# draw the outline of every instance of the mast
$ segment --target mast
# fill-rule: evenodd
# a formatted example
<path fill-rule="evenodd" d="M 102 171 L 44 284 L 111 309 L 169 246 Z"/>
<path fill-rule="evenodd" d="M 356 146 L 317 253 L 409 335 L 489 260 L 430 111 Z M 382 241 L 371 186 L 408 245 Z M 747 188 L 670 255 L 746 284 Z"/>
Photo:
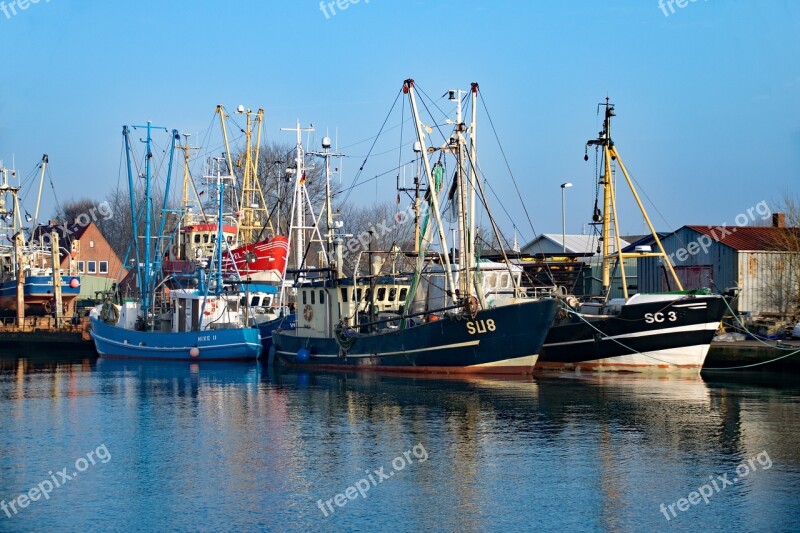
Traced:
<path fill-rule="evenodd" d="M 463 121 L 462 110 L 462 96 L 465 91 L 458 89 L 449 91 L 449 99 L 456 102 L 456 118 L 454 127 L 455 136 L 450 138 L 450 149 L 454 150 L 457 158 L 456 177 L 458 241 L 458 265 L 459 277 L 458 286 L 459 296 L 465 298 L 472 295 L 472 275 L 469 256 L 468 233 L 467 193 L 465 188 L 464 165 L 466 144 L 463 136 L 466 126 Z M 453 261 L 456 261 L 454 249 Z"/>
<path fill-rule="evenodd" d="M 422 123 L 419 117 L 414 88 L 414 79 L 408 79 L 404 81 L 403 92 L 409 95 L 410 103 L 414 117 L 417 136 L 419 142 L 427 180 L 429 185 L 430 195 L 438 232 L 443 251 L 442 255 L 446 271 L 445 278 L 448 282 L 450 290 L 450 295 L 454 303 L 458 303 L 458 298 L 455 289 L 455 282 L 447 249 L 447 241 L 440 214 L 439 202 L 434 180 L 432 174 L 430 163 L 427 157 Z M 422 256 L 418 254 L 417 263 L 417 269 L 421 272 Z"/>
<path fill-rule="evenodd" d="M 303 268 L 305 249 L 305 230 L 307 229 L 305 219 L 305 207 L 303 193 L 305 186 L 305 180 L 304 153 L 302 143 L 302 133 L 315 131 L 313 127 L 305 128 L 301 128 L 300 123 L 298 118 L 295 128 L 281 128 L 282 131 L 292 131 L 296 132 L 296 140 L 295 175 L 293 207 L 292 218 L 290 227 L 290 231 L 295 230 L 293 245 L 295 254 L 295 268 L 299 269 Z"/>
<path fill-rule="evenodd" d="M 608 96 L 604 102 L 598 105 L 605 107 L 603 127 L 597 139 L 589 140 L 585 146 L 598 146 L 603 148 L 603 174 L 599 183 L 603 188 L 603 210 L 601 218 L 603 243 L 602 248 L 602 296 L 608 298 L 611 287 L 611 261 L 618 261 L 621 271 L 623 298 L 628 299 L 628 293 L 624 260 L 628 258 L 655 257 L 661 258 L 675 283 L 678 290 L 683 290 L 682 285 L 675 272 L 671 262 L 638 194 L 635 187 L 611 137 L 611 119 L 616 115 L 614 105 L 610 103 Z M 624 253 L 621 248 L 618 219 L 616 209 L 616 196 L 611 161 L 616 161 L 647 225 L 655 241 L 658 251 L 654 252 L 644 252 Z M 612 233 L 616 248 L 616 252 L 612 254 L 610 250 L 610 244 Z M 588 161 L 588 153 L 583 158 Z"/>
<path fill-rule="evenodd" d="M 46 167 L 49 161 L 48 155 L 44 154 L 42 157 L 40 178 L 39 183 L 36 206 L 33 220 L 32 231 L 33 232 L 37 226 L 43 185 L 43 183 Z"/>
<path fill-rule="evenodd" d="M 144 266 L 139 268 L 141 311 L 146 314 L 150 310 L 151 304 L 150 289 L 152 277 L 155 272 L 152 256 L 153 249 L 152 238 L 152 213 L 153 209 L 152 194 L 152 175 L 153 169 L 152 160 L 153 156 L 152 149 L 152 129 L 168 131 L 164 126 L 152 126 L 152 121 L 148 121 L 146 126 L 131 126 L 135 129 L 146 128 L 146 139 L 141 141 L 145 144 L 145 170 L 144 174 L 145 182 L 145 203 L 144 207 L 145 213 L 144 242 Z M 137 242 L 137 262 L 139 261 L 138 250 L 138 236 L 135 206 L 135 190 L 132 179 L 132 169 L 130 163 L 130 148 L 127 133 L 127 125 L 123 130 L 126 137 L 126 143 L 128 162 L 129 185 L 131 194 L 131 203 L 134 232 L 133 237 Z M 168 188 L 171 174 L 172 158 L 174 153 L 175 139 L 177 131 L 173 130 L 172 143 L 172 149 L 170 153 L 170 166 L 168 170 L 167 183 Z M 168 191 L 167 187 L 164 201 L 167 201 Z"/>
<path fill-rule="evenodd" d="M 469 192 L 470 214 L 469 213 L 468 267 L 471 271 L 475 269 L 477 260 L 475 252 L 476 226 L 476 190 L 475 183 L 478 178 L 477 173 L 477 102 L 479 86 L 477 82 L 471 82 L 471 89 L 472 94 L 471 105 L 471 122 L 469 130 L 470 134 L 470 161 Z M 480 293 L 479 297 L 484 296 Z"/>
<path fill-rule="evenodd" d="M 325 178 L 325 202 L 323 207 L 325 214 L 325 219 L 326 229 L 324 238 L 326 255 L 327 266 L 335 265 L 334 251 L 335 231 L 336 227 L 333 220 L 331 179 L 332 173 L 330 163 L 331 157 L 343 157 L 344 154 L 337 152 L 331 152 L 332 142 L 329 136 L 325 136 L 322 140 L 323 152 L 308 152 L 308 154 L 324 158 Z M 320 220 L 323 214 L 320 213 Z"/>
<path fill-rule="evenodd" d="M 239 241 L 244 244 L 254 243 L 262 231 L 262 220 L 274 232 L 258 176 L 258 164 L 263 123 L 264 110 L 259 108 L 255 115 L 255 119 L 251 118 L 254 114 L 250 109 L 246 109 L 240 105 L 237 110 L 237 114 L 244 114 L 246 118 L 246 127 L 245 132 L 246 144 L 244 154 L 244 165 L 240 205 L 240 221 L 238 225 Z M 252 141 L 254 125 L 257 132 L 257 139 L 255 149 Z"/>

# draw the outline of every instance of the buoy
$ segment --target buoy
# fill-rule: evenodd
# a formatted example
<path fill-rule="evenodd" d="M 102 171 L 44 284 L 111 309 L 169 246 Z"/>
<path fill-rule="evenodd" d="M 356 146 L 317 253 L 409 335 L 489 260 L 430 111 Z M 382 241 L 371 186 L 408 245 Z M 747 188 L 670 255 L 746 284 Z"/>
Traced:
<path fill-rule="evenodd" d="M 200 352 L 199 349 L 200 348 L 194 347 L 190 349 L 189 353 L 191 357 L 198 357 Z"/>
<path fill-rule="evenodd" d="M 308 361 L 310 357 L 310 351 L 306 348 L 301 348 L 297 353 L 297 361 L 303 363 Z"/>
<path fill-rule="evenodd" d="M 80 283 L 78 279 L 77 278 L 73 278 L 69 283 L 70 288 L 74 289 L 79 287 L 80 285 Z"/>

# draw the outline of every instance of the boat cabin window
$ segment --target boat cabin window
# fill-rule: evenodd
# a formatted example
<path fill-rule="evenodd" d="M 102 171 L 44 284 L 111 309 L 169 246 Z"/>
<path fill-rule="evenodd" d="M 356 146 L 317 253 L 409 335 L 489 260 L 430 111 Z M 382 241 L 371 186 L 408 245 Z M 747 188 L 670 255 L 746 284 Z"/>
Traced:
<path fill-rule="evenodd" d="M 372 293 L 372 289 L 373 288 L 369 287 L 365 289 L 364 300 L 366 301 L 370 301 L 371 299 Z"/>
<path fill-rule="evenodd" d="M 509 285 L 509 277 L 507 273 L 504 273 L 500 275 L 500 287 L 508 287 Z"/>
<path fill-rule="evenodd" d="M 408 290 L 407 288 L 403 288 L 400 290 L 400 294 L 399 299 L 401 302 L 406 300 L 407 296 Z"/>
<path fill-rule="evenodd" d="M 227 305 L 227 310 L 230 312 L 236 312 L 238 309 L 238 304 L 239 302 L 235 300 L 228 300 Z"/>
<path fill-rule="evenodd" d="M 194 243 L 200 244 L 199 243 L 201 242 L 201 238 L 200 234 L 195 234 L 194 237 Z"/>
<path fill-rule="evenodd" d="M 215 243 L 217 238 L 217 235 L 215 234 L 211 234 L 211 243 Z"/>
<path fill-rule="evenodd" d="M 302 301 L 304 305 L 307 304 L 307 295 L 305 290 L 304 290 L 300 292 L 302 292 Z"/>
<path fill-rule="evenodd" d="M 348 292 L 346 288 L 341 288 L 341 295 L 343 303 L 348 301 Z"/>
<path fill-rule="evenodd" d="M 397 295 L 397 290 L 395 287 L 391 287 L 389 291 L 389 300 L 390 302 L 394 302 Z"/>
<path fill-rule="evenodd" d="M 310 292 L 310 300 L 312 305 L 316 303 L 315 300 L 315 293 L 312 289 Z"/>
<path fill-rule="evenodd" d="M 386 288 L 384 287 L 380 287 L 377 292 L 377 296 L 376 300 L 378 301 L 382 301 L 385 299 L 386 293 Z"/>
<path fill-rule="evenodd" d="M 227 236 L 227 240 L 228 244 L 232 244 L 233 242 L 233 236 L 229 236 L 231 235 Z"/>
<path fill-rule="evenodd" d="M 359 303 L 362 299 L 362 290 L 363 289 L 359 288 L 355 291 L 355 301 L 359 301 Z"/>
<path fill-rule="evenodd" d="M 320 290 L 319 293 L 319 300 L 320 304 L 324 304 L 325 302 L 325 292 L 324 290 Z"/>
<path fill-rule="evenodd" d="M 203 235 L 203 241 L 204 243 L 208 243 L 209 241 L 209 233 L 208 235 L 207 233 Z"/>

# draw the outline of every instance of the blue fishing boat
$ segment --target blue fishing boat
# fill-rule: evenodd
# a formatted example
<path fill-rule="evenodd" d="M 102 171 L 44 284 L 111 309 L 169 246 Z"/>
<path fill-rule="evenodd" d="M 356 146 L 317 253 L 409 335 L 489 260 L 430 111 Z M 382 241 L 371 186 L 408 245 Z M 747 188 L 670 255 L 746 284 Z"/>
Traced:
<path fill-rule="evenodd" d="M 15 178 L 16 172 L 0 165 L 0 313 L 16 313 L 18 309 L 18 287 L 21 281 L 24 310 L 24 315 L 51 315 L 55 310 L 57 298 L 56 284 L 60 285 L 60 302 L 64 309 L 59 314 L 66 313 L 80 293 L 80 278 L 75 271 L 73 260 L 68 262 L 72 266 L 64 269 L 61 264 L 69 245 L 65 248 L 52 240 L 51 235 L 40 235 L 38 239 L 23 226 L 23 213 L 25 222 L 32 222 L 33 229 L 37 226 L 41 196 L 41 185 L 49 159 L 44 154 L 40 166 L 40 191 L 33 217 L 21 207 L 19 198 L 20 188 L 9 182 L 9 175 Z M 54 258 L 52 251 L 54 247 L 58 248 Z M 54 275 L 54 264 L 58 269 Z"/>
<path fill-rule="evenodd" d="M 208 271 L 200 265 L 195 272 L 196 281 L 188 288 L 169 288 L 169 278 L 161 276 L 164 248 L 171 246 L 170 238 L 164 235 L 172 161 L 178 134 L 174 129 L 157 238 L 151 238 L 151 227 L 153 223 L 151 148 L 151 131 L 154 127 L 150 123 L 136 128 L 146 128 L 145 177 L 144 206 L 138 210 L 133 200 L 136 196 L 128 126 L 123 128 L 128 165 L 128 175 L 134 235 L 139 235 L 139 216 L 144 218 L 144 239 L 134 239 L 131 245 L 136 266 L 134 296 L 114 301 L 108 301 L 92 310 L 90 316 L 92 329 L 91 334 L 98 352 L 102 357 L 164 360 L 215 361 L 257 360 L 263 349 L 258 329 L 249 327 L 250 309 L 240 290 L 225 288 L 222 272 L 222 249 L 226 242 L 219 224 L 215 250 Z M 219 220 L 223 219 L 222 208 L 225 186 L 222 181 L 218 180 Z"/>

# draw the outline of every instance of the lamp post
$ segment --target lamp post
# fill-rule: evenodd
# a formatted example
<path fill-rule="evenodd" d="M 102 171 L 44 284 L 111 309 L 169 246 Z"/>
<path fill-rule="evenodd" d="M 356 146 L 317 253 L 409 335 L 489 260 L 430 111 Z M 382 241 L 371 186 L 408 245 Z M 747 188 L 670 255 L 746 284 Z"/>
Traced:
<path fill-rule="evenodd" d="M 562 203 L 562 253 L 566 254 L 565 232 L 566 221 L 565 208 L 565 189 L 573 186 L 573 184 L 569 182 L 565 182 L 560 185 L 561 189 Z"/>

